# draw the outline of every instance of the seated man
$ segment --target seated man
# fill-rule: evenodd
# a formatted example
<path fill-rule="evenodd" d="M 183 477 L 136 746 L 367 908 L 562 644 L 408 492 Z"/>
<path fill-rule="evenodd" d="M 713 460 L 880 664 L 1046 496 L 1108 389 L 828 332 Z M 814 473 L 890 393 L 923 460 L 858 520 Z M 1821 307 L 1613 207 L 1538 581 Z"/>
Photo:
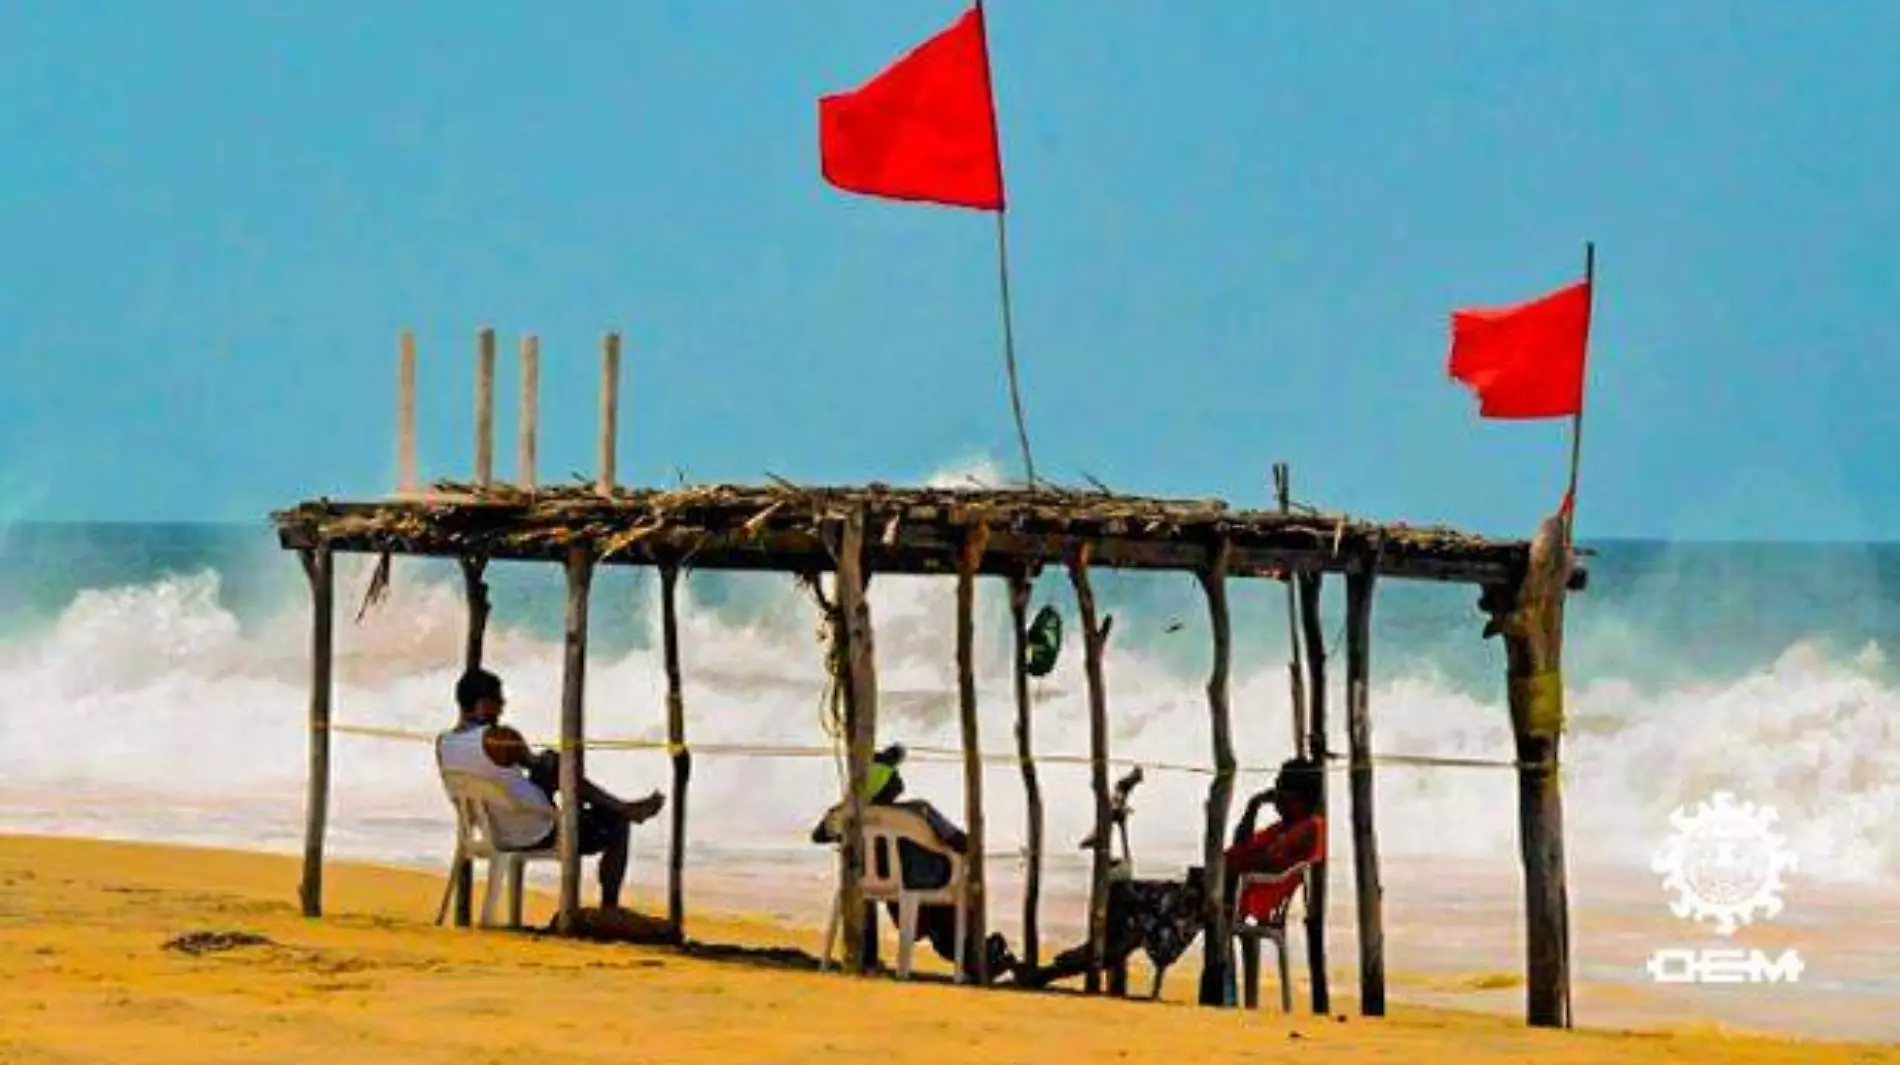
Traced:
<path fill-rule="evenodd" d="M 902 745 L 894 744 L 874 755 L 864 793 L 865 803 L 907 809 L 920 815 L 941 844 L 956 854 L 967 854 L 968 836 L 926 800 L 899 801 L 905 787 L 897 768 L 906 754 Z M 940 855 L 899 840 L 898 857 L 901 881 L 909 888 L 926 890 L 946 885 L 951 875 L 950 863 Z M 956 919 L 953 905 L 926 905 L 918 907 L 918 931 L 943 959 L 954 962 L 956 955 Z M 842 801 L 829 809 L 811 833 L 812 843 L 831 844 L 840 841 L 847 805 Z M 986 942 L 992 975 L 1013 965 L 1003 936 L 993 933 Z M 886 905 L 893 922 L 899 918 L 899 908 L 893 900 Z M 969 976 L 975 974 L 974 958 L 966 954 L 965 967 Z"/>
<path fill-rule="evenodd" d="M 1303 862 L 1323 861 L 1326 851 L 1326 825 L 1323 817 L 1317 814 L 1323 770 L 1313 761 L 1295 758 L 1282 764 L 1272 787 L 1251 797 L 1235 830 L 1231 846 L 1224 852 L 1227 898 L 1231 899 L 1242 874 L 1284 872 Z M 1277 885 L 1252 885 L 1240 902 L 1241 919 L 1264 922 L 1302 886 L 1302 879 L 1295 876 Z M 1262 804 L 1272 803 L 1279 819 L 1256 833 L 1254 826 Z"/>
<path fill-rule="evenodd" d="M 1296 759 L 1284 762 L 1272 787 L 1250 798 L 1223 859 L 1227 899 L 1232 899 L 1241 874 L 1279 872 L 1325 856 L 1325 821 L 1313 812 L 1318 804 L 1320 778 L 1317 763 Z M 1180 882 L 1122 879 L 1110 882 L 1105 964 L 1111 969 L 1124 965 L 1136 949 L 1144 949 L 1159 973 L 1178 959 L 1201 931 L 1204 894 L 1203 870 L 1196 866 Z M 1033 988 L 1087 972 L 1090 945 L 1085 942 L 1058 955 L 1053 962 L 1038 969 L 1021 967 L 1013 974 L 1016 984 Z M 1242 915 L 1263 921 L 1302 885 L 1297 877 L 1283 884 L 1252 886 L 1242 901 Z M 1281 819 L 1256 833 L 1254 827 L 1261 805 L 1272 802 Z"/>
<path fill-rule="evenodd" d="M 457 727 L 437 737 L 437 755 L 442 768 L 460 770 L 498 781 L 521 801 L 521 808 L 495 812 L 494 827 L 497 845 L 508 850 L 535 850 L 555 845 L 560 815 L 555 800 L 558 793 L 558 753 L 551 751 L 532 752 L 518 731 L 496 724 L 505 703 L 500 679 L 494 674 L 477 668 L 466 673 L 455 686 L 459 715 Z M 624 801 L 583 778 L 580 788 L 580 854 L 600 855 L 599 876 L 602 909 L 617 909 L 628 860 L 630 825 L 645 822 L 659 811 L 665 799 L 658 791 L 636 802 Z"/>

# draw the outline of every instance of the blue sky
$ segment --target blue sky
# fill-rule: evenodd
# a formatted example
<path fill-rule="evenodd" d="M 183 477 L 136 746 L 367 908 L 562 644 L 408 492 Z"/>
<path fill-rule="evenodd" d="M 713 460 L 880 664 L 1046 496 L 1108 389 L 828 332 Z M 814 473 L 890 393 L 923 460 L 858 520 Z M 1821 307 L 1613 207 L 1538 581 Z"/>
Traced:
<path fill-rule="evenodd" d="M 626 334 L 620 462 L 624 478 L 713 480 L 912 481 L 973 458 L 1018 468 L 999 353 L 993 223 L 985 214 L 852 198 L 818 178 L 815 98 L 856 84 L 961 12 L 960 0 L 680 1 L 555 6 L 331 3 L 10 4 L 0 10 L 0 360 L 0 515 L 50 518 L 250 520 L 306 496 L 379 494 L 393 482 L 393 363 L 400 329 L 419 333 L 423 472 L 459 476 L 471 465 L 474 335 L 489 324 L 502 339 L 498 470 L 512 470 L 515 343 L 528 331 L 542 337 L 543 479 L 592 470 L 599 334 Z M 1263 503 L 1272 462 L 1291 462 L 1298 496 L 1360 514 L 1521 533 L 1561 494 L 1568 443 L 1563 422 L 1487 423 L 1443 372 L 1450 309 L 1530 298 L 1577 276 L 1586 239 L 1598 243 L 1599 271 L 1579 519 L 1584 536 L 1892 537 L 1900 527 L 1895 388 L 1900 383 L 1899 6 L 1888 4 L 1283 4 L 990 0 L 988 10 L 1009 192 L 1017 332 L 1030 434 L 1045 477 Z"/>

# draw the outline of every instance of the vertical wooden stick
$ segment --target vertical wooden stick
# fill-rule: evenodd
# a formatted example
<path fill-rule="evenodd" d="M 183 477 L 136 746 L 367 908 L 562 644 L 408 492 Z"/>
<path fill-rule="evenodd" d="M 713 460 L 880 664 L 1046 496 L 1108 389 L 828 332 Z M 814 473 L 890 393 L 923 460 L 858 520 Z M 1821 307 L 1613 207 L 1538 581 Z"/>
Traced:
<path fill-rule="evenodd" d="M 1224 536 L 1213 550 L 1209 566 L 1199 575 L 1208 605 L 1213 638 L 1213 659 L 1207 687 L 1215 771 L 1207 802 L 1204 847 L 1204 883 L 1206 887 L 1203 917 L 1204 960 L 1199 1003 L 1212 1006 L 1224 1006 L 1230 978 L 1231 952 L 1230 908 L 1225 893 L 1224 855 L 1227 819 L 1231 806 L 1236 765 L 1231 736 L 1228 691 L 1231 648 L 1231 630 L 1225 581 L 1231 554 L 1231 544 Z"/>
<path fill-rule="evenodd" d="M 617 431 L 617 407 L 620 364 L 621 339 L 618 333 L 609 331 L 604 338 L 601 376 L 599 469 L 597 489 L 601 494 L 611 494 L 616 483 Z"/>
<path fill-rule="evenodd" d="M 517 484 L 523 489 L 532 490 L 537 487 L 538 380 L 539 346 L 537 337 L 529 336 L 522 340 L 520 351 L 521 367 L 521 387 L 518 420 Z"/>
<path fill-rule="evenodd" d="M 1308 754 L 1308 742 L 1306 725 L 1306 705 L 1295 584 L 1290 577 L 1286 582 L 1287 618 L 1290 652 L 1289 670 L 1290 678 L 1290 711 L 1292 730 L 1293 750 L 1297 756 L 1304 757 Z M 1273 471 L 1279 513 L 1290 516 L 1290 472 L 1286 463 L 1276 463 Z"/>
<path fill-rule="evenodd" d="M 1090 711 L 1091 780 L 1095 801 L 1095 811 L 1089 915 L 1089 966 L 1084 987 L 1090 995 L 1102 990 L 1102 971 L 1106 961 L 1106 942 L 1110 845 L 1113 828 L 1107 762 L 1109 756 L 1105 678 L 1102 664 L 1105 636 L 1096 618 L 1096 606 L 1088 573 L 1091 545 L 1084 541 L 1070 557 L 1068 567 L 1077 598 L 1083 632 Z"/>
<path fill-rule="evenodd" d="M 559 774 L 559 792 L 561 812 L 560 848 L 561 882 L 556 931 L 564 935 L 574 932 L 581 900 L 580 786 L 584 776 L 584 695 L 588 632 L 588 602 L 593 566 L 592 548 L 583 542 L 569 546 L 565 564 L 567 591 L 565 628 Z"/>
<path fill-rule="evenodd" d="M 416 453 L 416 413 L 415 400 L 416 378 L 416 347 L 413 331 L 403 330 L 400 342 L 397 394 L 397 463 L 398 469 L 397 490 L 398 496 L 410 496 L 418 491 Z"/>
<path fill-rule="evenodd" d="M 1382 889 L 1375 823 L 1374 785 L 1370 746 L 1369 696 L 1370 630 L 1375 574 L 1371 569 L 1346 575 L 1347 645 L 1347 709 L 1356 906 L 1360 961 L 1360 1008 L 1363 1016 L 1385 1015 L 1385 973 L 1383 949 Z"/>
<path fill-rule="evenodd" d="M 323 855 L 326 828 L 330 772 L 330 727 L 332 688 L 333 610 L 333 556 L 331 546 L 326 542 L 300 553 L 313 596 L 313 623 L 311 650 L 311 682 L 308 719 L 309 752 L 304 860 L 300 899 L 304 916 L 314 918 L 322 915 Z"/>
<path fill-rule="evenodd" d="M 468 611 L 464 664 L 466 670 L 479 669 L 483 664 L 486 625 L 490 612 L 488 588 L 484 578 L 486 560 L 478 557 L 463 557 L 460 562 Z M 454 921 L 456 927 L 470 927 L 472 919 L 473 860 L 465 860 L 454 872 L 456 882 Z"/>
<path fill-rule="evenodd" d="M 863 932 L 865 920 L 861 880 L 864 868 L 861 825 L 864 791 L 875 746 L 877 695 L 873 635 L 866 593 L 867 576 L 864 567 L 864 514 L 854 509 L 844 517 L 838 555 L 836 594 L 845 636 L 850 713 L 848 814 L 841 851 L 844 868 L 843 916 L 842 924 L 849 970 L 864 973 L 867 963 Z"/>
<path fill-rule="evenodd" d="M 1032 968 L 1039 966 L 1039 901 L 1043 846 L 1043 809 L 1033 750 L 1027 652 L 1027 611 L 1031 587 L 1027 574 L 1012 577 L 1010 584 L 1014 639 L 1014 672 L 1017 713 L 1016 735 L 1020 766 L 1026 794 L 1027 826 L 1027 864 L 1023 916 L 1023 954 L 1025 963 Z"/>
<path fill-rule="evenodd" d="M 966 905 L 968 913 L 965 958 L 971 960 L 976 984 L 986 985 L 991 978 L 985 946 L 987 935 L 987 907 L 984 864 L 985 826 L 983 803 L 983 772 L 973 660 L 974 624 L 974 576 L 988 541 L 988 528 L 980 524 L 967 531 L 959 556 L 957 588 L 957 662 L 961 735 L 964 764 L 966 839 Z"/>
<path fill-rule="evenodd" d="M 1481 603 L 1493 615 L 1484 635 L 1503 634 L 1507 651 L 1508 693 L 1518 764 L 1520 842 L 1526 902 L 1527 1019 L 1533 1027 L 1571 1027 L 1567 884 L 1564 853 L 1560 745 L 1564 722 L 1562 655 L 1564 599 L 1571 566 L 1567 512 L 1547 516 L 1532 542 L 1528 569 L 1517 588 L 1488 588 Z"/>
<path fill-rule="evenodd" d="M 495 336 L 493 328 L 483 328 L 478 335 L 478 369 L 477 373 L 475 482 L 478 487 L 486 489 L 491 485 L 493 474 L 493 426 L 494 404 Z"/>
<path fill-rule="evenodd" d="M 663 646 L 667 684 L 667 726 L 672 768 L 671 825 L 668 872 L 668 913 L 673 936 L 684 940 L 683 872 L 687 817 L 686 806 L 692 759 L 685 738 L 685 717 L 676 607 L 676 588 L 679 570 L 676 563 L 668 562 L 661 566 Z"/>
<path fill-rule="evenodd" d="M 1300 573 L 1297 577 L 1301 602 L 1301 619 L 1309 673 L 1307 690 L 1309 717 L 1309 757 L 1316 763 L 1319 780 L 1317 813 L 1323 818 L 1327 812 L 1327 696 L 1325 671 L 1327 655 L 1321 621 L 1322 573 Z M 1330 1013 L 1330 996 L 1326 965 L 1325 914 L 1327 895 L 1328 863 L 1322 860 L 1313 864 L 1309 874 L 1306 925 L 1313 1012 L 1322 1015 Z"/>

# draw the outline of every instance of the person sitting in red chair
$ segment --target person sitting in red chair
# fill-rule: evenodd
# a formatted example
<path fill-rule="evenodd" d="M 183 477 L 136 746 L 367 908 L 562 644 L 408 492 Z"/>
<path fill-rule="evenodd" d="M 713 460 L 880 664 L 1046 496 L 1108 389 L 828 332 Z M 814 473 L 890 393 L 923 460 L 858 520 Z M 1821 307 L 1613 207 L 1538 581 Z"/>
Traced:
<path fill-rule="evenodd" d="M 1327 832 L 1324 817 L 1317 813 L 1322 779 L 1320 766 L 1311 760 L 1296 758 L 1283 763 L 1272 786 L 1250 798 L 1223 858 L 1228 898 L 1233 898 L 1240 875 L 1282 873 L 1299 865 L 1325 860 Z M 1252 884 L 1238 902 L 1240 919 L 1264 923 L 1302 886 L 1302 878 L 1295 876 L 1276 884 Z M 1255 823 L 1261 806 L 1271 802 L 1279 820 L 1256 832 Z"/>

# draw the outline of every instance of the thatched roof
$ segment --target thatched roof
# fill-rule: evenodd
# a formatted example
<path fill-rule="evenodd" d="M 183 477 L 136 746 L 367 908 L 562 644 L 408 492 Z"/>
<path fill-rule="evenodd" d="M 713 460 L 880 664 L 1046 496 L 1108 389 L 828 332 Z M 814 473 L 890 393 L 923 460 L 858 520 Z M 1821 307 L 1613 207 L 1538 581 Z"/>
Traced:
<path fill-rule="evenodd" d="M 1207 564 L 1210 547 L 1224 537 L 1231 543 L 1230 572 L 1236 576 L 1279 576 L 1295 570 L 1344 572 L 1370 568 L 1396 577 L 1484 584 L 1513 583 L 1528 559 L 1528 542 L 1490 540 L 1451 529 L 1375 523 L 1298 508 L 1292 512 L 1237 510 L 1218 499 L 1167 499 L 1049 489 L 912 488 L 887 486 L 809 487 L 782 482 L 760 486 L 719 485 L 598 492 L 591 486 L 565 486 L 526 491 L 505 485 L 483 488 L 444 482 L 422 498 L 359 502 L 309 501 L 273 515 L 284 548 L 301 550 L 327 541 L 335 551 L 555 561 L 579 544 L 601 563 L 647 565 L 670 561 L 694 568 L 748 569 L 798 573 L 832 569 L 826 539 L 850 509 L 863 513 L 870 567 L 879 572 L 924 574 L 954 572 L 961 538 L 979 523 L 989 530 L 982 570 L 1007 575 L 1065 562 L 1071 549 L 1087 541 L 1094 566 L 1191 572 Z M 1583 586 L 1580 565 L 1571 583 Z"/>

